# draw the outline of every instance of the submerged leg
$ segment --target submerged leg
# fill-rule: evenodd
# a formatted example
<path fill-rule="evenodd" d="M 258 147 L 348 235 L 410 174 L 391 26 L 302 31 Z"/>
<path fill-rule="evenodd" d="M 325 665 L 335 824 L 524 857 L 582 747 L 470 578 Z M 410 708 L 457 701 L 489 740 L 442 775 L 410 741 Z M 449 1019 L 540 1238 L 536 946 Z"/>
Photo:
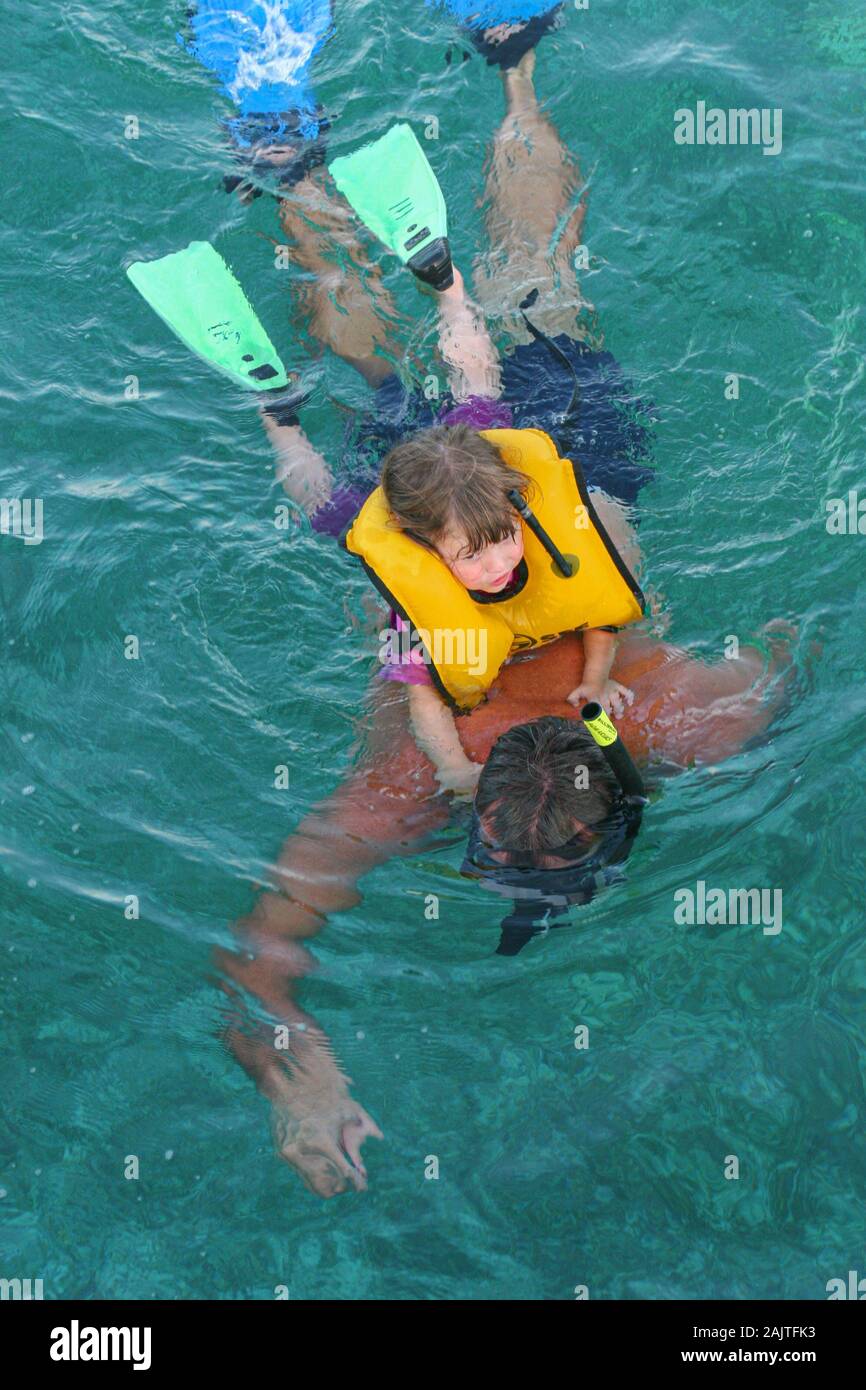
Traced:
<path fill-rule="evenodd" d="M 299 319 L 307 323 L 311 335 L 355 367 L 374 388 L 394 370 L 394 362 L 401 353 L 392 332 L 404 322 L 382 281 L 380 268 L 370 261 L 358 236 L 356 216 L 346 201 L 337 193 L 326 170 L 319 168 L 294 187 L 291 196 L 280 201 L 280 218 L 293 261 L 307 274 L 293 284 Z"/>
<path fill-rule="evenodd" d="M 582 180 L 578 164 L 562 142 L 554 126 L 539 106 L 533 84 L 535 53 L 530 50 L 515 67 L 501 73 L 508 108 L 487 156 L 484 203 L 490 250 L 475 266 L 475 288 L 488 317 L 495 317 L 520 342 L 530 338 L 516 306 L 534 288 L 539 296 L 531 312 L 532 322 L 551 336 L 564 331 L 574 336 L 575 321 L 583 304 L 574 265 L 574 253 L 580 242 L 587 200 L 580 192 Z"/>
<path fill-rule="evenodd" d="M 491 337 L 481 309 L 468 294 L 462 275 L 455 265 L 453 286 L 448 290 L 435 294 L 439 316 L 439 350 L 447 371 L 450 388 L 456 402 L 467 401 L 472 395 L 499 398 L 502 389 L 500 357 Z"/>
<path fill-rule="evenodd" d="M 293 262 L 306 274 L 293 282 L 294 302 L 299 328 L 305 324 L 310 335 L 357 369 L 374 390 L 395 370 L 394 362 L 401 353 L 389 330 L 402 322 L 377 266 L 370 261 L 359 239 L 354 212 L 336 190 L 325 168 L 317 168 L 294 186 L 291 196 L 280 201 L 280 219 Z M 333 476 L 324 458 L 306 436 L 300 422 L 292 423 L 263 411 L 263 422 L 277 457 L 276 475 L 284 491 L 309 515 L 327 503 L 333 491 Z"/>

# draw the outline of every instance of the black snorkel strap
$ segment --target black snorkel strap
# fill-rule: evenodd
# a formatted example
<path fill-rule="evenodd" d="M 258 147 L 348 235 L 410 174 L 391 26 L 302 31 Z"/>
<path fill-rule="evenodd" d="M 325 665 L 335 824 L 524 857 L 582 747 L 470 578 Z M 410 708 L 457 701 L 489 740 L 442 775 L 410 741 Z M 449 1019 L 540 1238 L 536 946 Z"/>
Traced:
<path fill-rule="evenodd" d="M 531 322 L 524 311 L 534 305 L 538 297 L 539 289 L 535 288 L 520 302 L 519 306 L 525 325 L 534 338 L 544 344 L 550 354 L 569 371 L 573 379 L 573 392 L 564 416 L 564 421 L 579 415 L 581 404 L 581 393 L 578 378 L 573 365 L 566 355 L 551 338 Z"/>
<path fill-rule="evenodd" d="M 564 417 L 566 421 L 579 414 L 581 399 L 579 382 L 573 365 L 566 355 L 550 337 L 532 323 L 524 311 L 533 305 L 538 297 L 538 289 L 534 288 L 518 305 L 527 329 L 535 339 L 543 343 L 550 354 L 570 372 L 573 380 L 573 391 Z M 564 556 L 541 525 L 520 493 L 516 489 L 508 492 L 507 497 L 551 557 L 556 567 L 564 578 L 571 578 L 575 572 L 573 562 Z"/>

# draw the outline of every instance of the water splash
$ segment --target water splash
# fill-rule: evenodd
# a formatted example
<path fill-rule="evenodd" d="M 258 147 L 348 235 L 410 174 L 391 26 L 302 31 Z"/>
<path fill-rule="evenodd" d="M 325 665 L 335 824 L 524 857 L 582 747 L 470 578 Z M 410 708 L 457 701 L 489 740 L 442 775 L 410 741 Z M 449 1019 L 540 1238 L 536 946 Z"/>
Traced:
<path fill-rule="evenodd" d="M 241 114 L 276 113 L 294 109 L 312 109 L 316 104 L 308 82 L 312 57 L 334 32 L 330 0 L 236 0 L 231 6 L 224 0 L 201 0 L 189 21 L 193 36 L 187 47 L 207 69 L 213 72 Z"/>
<path fill-rule="evenodd" d="M 270 4 L 266 2 L 255 7 L 262 15 L 262 27 L 258 27 L 254 19 L 247 16 L 242 30 L 244 46 L 239 49 L 235 78 L 227 88 L 228 94 L 241 106 L 249 92 L 260 93 L 262 89 L 297 85 L 304 82 L 306 71 L 330 24 L 330 6 L 318 4 L 300 7 L 308 14 L 287 14 L 285 5 L 278 0 Z M 310 24 L 309 28 L 296 27 L 299 20 L 305 20 Z"/>

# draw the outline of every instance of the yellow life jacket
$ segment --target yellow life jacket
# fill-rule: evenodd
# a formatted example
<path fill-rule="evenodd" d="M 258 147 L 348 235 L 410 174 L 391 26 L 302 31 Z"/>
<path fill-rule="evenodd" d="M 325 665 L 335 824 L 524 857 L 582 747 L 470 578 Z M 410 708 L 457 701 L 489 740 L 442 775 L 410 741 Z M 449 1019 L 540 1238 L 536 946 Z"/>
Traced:
<path fill-rule="evenodd" d="M 569 630 L 633 623 L 643 617 L 644 597 L 595 513 L 579 463 L 560 459 L 554 442 L 545 432 L 534 429 L 492 429 L 479 432 L 497 448 L 506 463 L 528 475 L 538 486 L 529 504 L 545 531 L 572 563 L 572 577 L 564 577 L 532 530 L 522 522 L 525 551 L 518 573 L 518 590 L 499 600 L 496 595 L 474 596 L 454 577 L 440 556 L 405 534 L 392 520 L 381 486 L 367 499 L 344 539 L 346 550 L 360 558 L 372 582 L 409 626 L 414 647 L 422 652 L 436 688 L 453 710 L 466 711 L 478 704 L 511 654 L 552 641 Z"/>

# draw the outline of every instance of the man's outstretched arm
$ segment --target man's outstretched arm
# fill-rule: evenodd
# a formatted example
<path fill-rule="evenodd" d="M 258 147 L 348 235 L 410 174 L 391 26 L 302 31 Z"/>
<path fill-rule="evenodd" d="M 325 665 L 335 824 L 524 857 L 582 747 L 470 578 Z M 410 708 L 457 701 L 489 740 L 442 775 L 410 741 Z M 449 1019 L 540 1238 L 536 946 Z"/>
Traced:
<path fill-rule="evenodd" d="M 341 1071 L 325 1032 L 295 1000 L 295 983 L 316 968 L 305 943 L 322 929 L 330 913 L 347 910 L 361 901 L 356 883 L 375 866 L 415 847 L 417 842 L 448 819 L 442 800 L 431 799 L 435 789 L 429 769 L 419 767 L 420 758 L 406 738 L 379 765 L 373 757 L 302 821 L 283 848 L 274 869 L 274 890 L 263 893 L 250 914 L 235 924 L 239 950 L 217 950 L 217 961 L 231 1006 L 224 1040 L 271 1104 L 272 1127 L 279 1154 L 298 1171 L 310 1189 L 325 1197 L 367 1184 L 360 1146 L 368 1136 L 382 1137 L 373 1120 L 349 1094 L 350 1079 Z"/>

